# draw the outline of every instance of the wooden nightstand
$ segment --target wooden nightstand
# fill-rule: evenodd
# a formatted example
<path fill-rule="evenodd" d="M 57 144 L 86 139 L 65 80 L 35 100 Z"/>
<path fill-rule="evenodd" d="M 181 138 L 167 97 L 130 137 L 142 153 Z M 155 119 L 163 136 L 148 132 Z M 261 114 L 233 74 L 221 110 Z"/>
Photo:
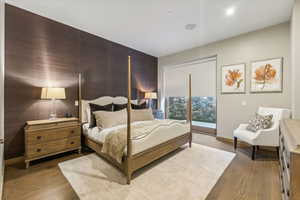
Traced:
<path fill-rule="evenodd" d="M 81 153 L 81 130 L 80 123 L 78 118 L 60 118 L 53 120 L 47 120 L 27 121 L 25 128 L 25 158 L 26 168 L 29 168 L 30 161 L 61 153 L 74 150 L 78 150 L 78 153 Z"/>

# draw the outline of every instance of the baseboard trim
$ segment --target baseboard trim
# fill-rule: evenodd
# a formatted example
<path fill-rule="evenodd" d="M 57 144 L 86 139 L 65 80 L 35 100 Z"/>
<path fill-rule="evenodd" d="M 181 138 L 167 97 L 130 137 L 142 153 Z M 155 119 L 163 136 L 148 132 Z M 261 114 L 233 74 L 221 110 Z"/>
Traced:
<path fill-rule="evenodd" d="M 233 144 L 234 142 L 235 141 L 231 138 L 227 138 L 218 136 L 215 138 L 219 141 L 228 143 Z M 248 146 L 250 145 L 246 143 L 241 141 L 238 141 L 238 146 L 243 146 L 241 147 Z"/>
<path fill-rule="evenodd" d="M 19 156 L 21 157 L 17 157 L 5 160 L 5 165 L 8 166 L 20 163 L 25 162 L 25 157 L 23 156 Z"/>
<path fill-rule="evenodd" d="M 234 140 L 230 138 L 226 138 L 217 136 L 216 139 L 219 141 L 229 143 L 233 145 L 234 141 Z M 238 140 L 238 146 L 241 147 L 247 147 L 251 146 L 251 145 L 245 142 L 241 141 Z M 276 151 L 276 148 L 275 147 L 261 146 L 260 147 L 261 149 L 271 151 Z"/>
<path fill-rule="evenodd" d="M 216 136 L 216 129 L 209 128 L 205 127 L 196 126 L 192 126 L 192 131 L 196 133 L 202 133 L 200 134 L 204 133 L 210 135 Z"/>

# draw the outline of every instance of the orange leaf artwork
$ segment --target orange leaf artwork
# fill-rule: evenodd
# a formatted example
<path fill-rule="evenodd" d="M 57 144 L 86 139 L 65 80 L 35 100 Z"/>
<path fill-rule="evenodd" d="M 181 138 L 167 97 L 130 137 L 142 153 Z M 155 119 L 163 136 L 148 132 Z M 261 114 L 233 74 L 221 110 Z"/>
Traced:
<path fill-rule="evenodd" d="M 262 88 L 260 89 L 264 89 L 266 83 L 273 83 L 275 80 L 276 74 L 277 72 L 271 64 L 268 64 L 261 66 L 255 70 L 255 76 L 254 78 L 257 84 L 262 84 Z"/>
<path fill-rule="evenodd" d="M 242 74 L 239 69 L 235 69 L 237 70 L 228 70 L 227 74 L 225 76 L 225 84 L 230 87 L 236 87 L 236 89 L 239 89 L 241 85 L 241 84 L 243 81 Z"/>

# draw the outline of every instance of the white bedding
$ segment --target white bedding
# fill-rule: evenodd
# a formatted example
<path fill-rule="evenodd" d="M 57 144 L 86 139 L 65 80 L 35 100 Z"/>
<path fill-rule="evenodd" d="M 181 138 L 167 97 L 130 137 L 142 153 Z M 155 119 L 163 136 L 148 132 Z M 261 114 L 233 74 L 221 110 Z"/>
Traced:
<path fill-rule="evenodd" d="M 174 120 L 171 121 L 174 123 L 170 123 L 170 126 L 161 126 L 153 131 L 149 134 L 142 136 L 138 138 L 133 138 L 132 141 L 132 154 L 134 155 L 145 150 L 162 143 L 179 136 L 183 135 L 188 132 L 189 132 L 190 128 L 188 123 L 183 124 L 182 121 Z M 101 130 L 97 127 L 90 129 L 88 124 L 84 124 L 83 127 L 83 132 L 86 136 L 95 141 L 98 142 L 104 143 L 105 139 L 105 137 L 113 131 L 120 128 L 128 126 L 126 125 L 121 125 L 110 128 L 103 129 Z M 150 121 L 141 121 L 137 122 L 133 122 L 132 124 L 141 124 L 149 122 Z M 125 152 L 126 154 L 126 148 L 125 150 L 124 154 Z"/>

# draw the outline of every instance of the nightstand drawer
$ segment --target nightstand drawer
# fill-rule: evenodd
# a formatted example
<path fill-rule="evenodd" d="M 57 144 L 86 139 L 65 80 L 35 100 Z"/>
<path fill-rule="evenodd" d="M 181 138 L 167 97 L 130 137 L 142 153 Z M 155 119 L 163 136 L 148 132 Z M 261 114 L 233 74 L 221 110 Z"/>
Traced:
<path fill-rule="evenodd" d="M 29 126 L 27 128 L 27 132 L 29 133 L 41 130 L 51 129 L 62 128 L 73 126 L 79 125 L 77 124 L 79 123 L 75 121 L 72 121 L 68 122 L 55 122 L 47 124 L 41 124 Z"/>
<path fill-rule="evenodd" d="M 75 136 L 77 137 L 72 137 L 64 139 L 41 144 L 37 144 L 28 146 L 26 150 L 27 159 L 29 159 L 57 152 L 64 151 L 68 149 L 74 149 L 80 146 L 81 145 L 81 141 L 80 136 Z"/>
<path fill-rule="evenodd" d="M 42 130 L 31 132 L 26 134 L 26 140 L 27 144 L 37 144 L 49 141 L 57 140 L 70 137 L 79 136 L 80 136 L 80 128 L 78 127 L 70 127 L 66 128 L 56 129 L 46 130 Z"/>

